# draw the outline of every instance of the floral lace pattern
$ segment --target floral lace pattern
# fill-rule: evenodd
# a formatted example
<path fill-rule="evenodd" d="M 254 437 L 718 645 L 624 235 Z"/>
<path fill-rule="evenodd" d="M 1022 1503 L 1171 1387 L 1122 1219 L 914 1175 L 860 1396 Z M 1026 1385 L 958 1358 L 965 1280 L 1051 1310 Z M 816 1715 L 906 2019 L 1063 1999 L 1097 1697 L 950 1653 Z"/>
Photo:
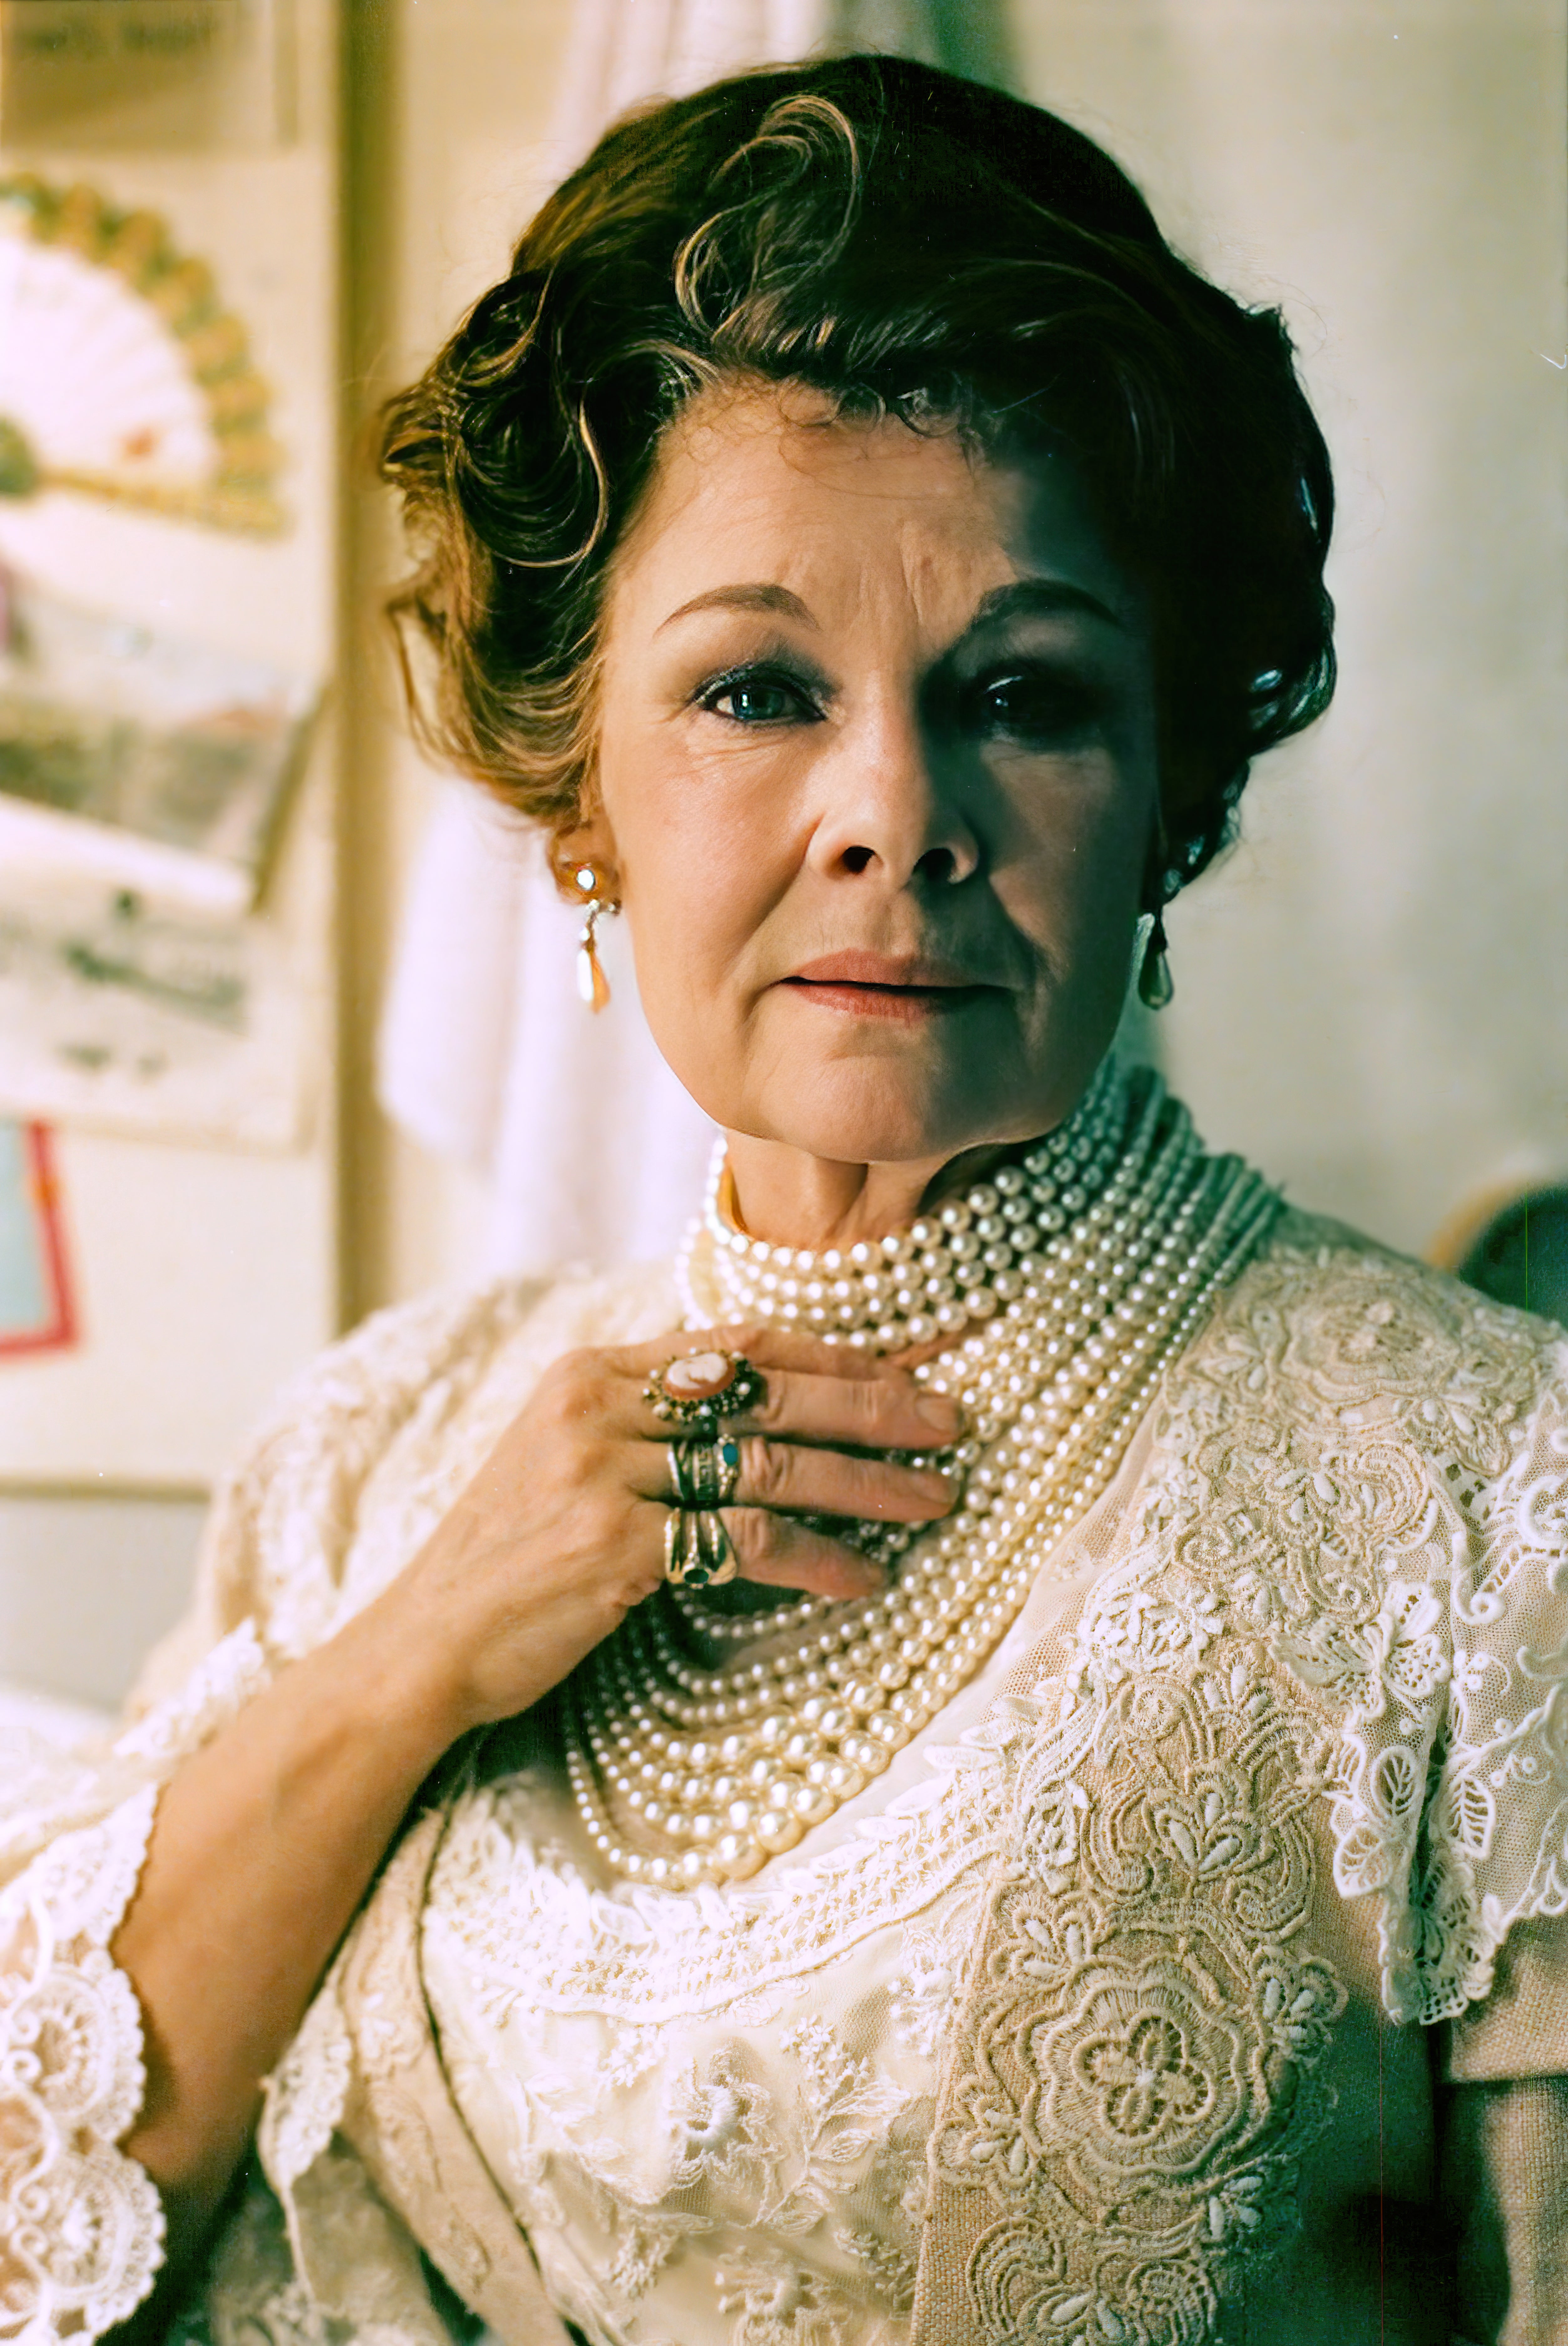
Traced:
<path fill-rule="evenodd" d="M 218 1647 L 181 1692 L 94 1756 L 37 1749 L 0 1797 L 0 1853 L 15 1871 L 0 1893 L 0 2339 L 43 2340 L 76 2332 L 90 2338 L 127 2318 L 149 2292 L 163 2260 L 164 2215 L 145 2172 L 116 2147 L 136 2118 L 144 2088 L 141 2014 L 129 1983 L 113 1964 L 107 1949 L 136 1889 L 162 1781 L 175 1764 L 255 1692 L 266 1675 L 255 1634 L 247 1627 Z M 96 1822 L 76 1821 L 96 1807 Z"/>
<path fill-rule="evenodd" d="M 1347 1989 L 1311 1943 L 1312 1897 L 1327 1863 L 1342 1895 L 1380 1901 L 1382 2004 L 1394 2020 L 1442 2019 L 1487 1992 L 1494 1953 L 1512 1921 L 1567 1907 L 1568 1760 L 1560 1719 L 1568 1654 L 1561 1631 L 1568 1521 L 1563 1351 L 1543 1327 L 1294 1216 L 1170 1378 L 1143 1508 L 1128 1553 L 1090 1592 L 1075 1631 L 1036 1685 L 1042 1729 L 1021 1780 L 1011 1855 L 991 1896 L 976 1991 L 955 2044 L 932 2162 L 946 2253 L 926 2263 L 921 2336 L 1060 2340 L 1063 2346 L 1196 2346 L 1291 2229 L 1300 2161 L 1328 2124 L 1332 2093 L 1317 2080 Z"/>
<path fill-rule="evenodd" d="M 1295 1236 L 1247 1275 L 1173 1384 L 1165 1445 L 1171 1457 L 1154 1545 L 1164 1604 L 1200 1590 L 1228 1641 L 1253 1636 L 1318 1718 L 1322 1786 L 1330 1798 L 1337 1884 L 1346 1896 L 1376 1895 L 1382 1915 L 1384 2001 L 1393 2018 L 1430 2023 L 1452 2016 L 1489 1991 L 1493 1956 L 1512 1921 L 1568 1909 L 1568 1784 L 1561 1719 L 1568 1662 L 1561 1624 L 1568 1537 L 1568 1349 L 1544 1327 L 1361 1243 L 1311 1243 L 1322 1227 L 1295 1218 Z"/>
<path fill-rule="evenodd" d="M 1223 1674 L 1150 1681 L 1131 1672 L 1107 1691 L 1068 1694 L 1032 1759 L 1019 1804 L 1019 1867 L 993 1901 L 985 1974 L 965 2025 L 965 2069 L 932 2147 L 937 2180 L 961 2191 L 983 2190 L 996 2212 L 971 2252 L 971 2287 L 980 2337 L 1111 2338 L 1146 2346 L 1190 2346 L 1206 2337 L 1243 2260 L 1275 2244 L 1293 2202 L 1299 2154 L 1328 2115 L 1308 2081 L 1346 1998 L 1332 1971 L 1302 1944 L 1318 1870 L 1293 1715 L 1243 1665 Z"/>
<path fill-rule="evenodd" d="M 106 1950 L 136 1883 L 151 1824 L 154 1793 L 137 1793 L 99 1826 L 65 1835 L 0 1901 L 0 2336 L 44 2338 L 78 2328 L 94 2336 L 128 2315 L 149 2290 L 162 2257 L 163 2218 L 157 2193 L 142 2171 L 113 2147 L 137 2115 L 144 2086 L 140 2016 L 131 1989 Z"/>
<path fill-rule="evenodd" d="M 422 2248 L 465 2304 L 515 2346 L 562 2346 L 561 2311 L 597 2346 L 1197 2346 L 1291 2231 L 1298 2177 L 1342 2147 L 1348 2104 L 1329 2133 L 1347 1995 L 1409 2023 L 1445 2018 L 1484 1996 L 1511 1925 L 1567 1912 L 1568 1362 L 1550 1332 L 1328 1226 L 1289 1215 L 1170 1374 L 1135 1505 L 1059 1622 L 925 1795 L 866 1820 L 855 1837 L 719 1896 L 600 1891 L 550 1769 L 466 1792 L 400 1845 L 269 2095 L 256 2174 L 179 2335 L 200 2346 L 445 2346 Z M 603 1287 L 506 1290 L 385 1316 L 331 1354 L 286 1405 L 216 1512 L 188 1671 L 111 1751 L 39 1754 L 0 1796 L 0 2337 L 91 2337 L 131 2311 L 158 2269 L 161 2225 L 151 2187 L 118 2148 L 141 2094 L 139 2017 L 107 1950 L 134 1884 L 159 1782 L 270 1677 L 386 1584 L 557 1351 L 651 1333 L 673 1316 L 659 1274 Z M 1322 1921 L 1333 1892 L 1377 1914 L 1377 1947 L 1348 1964 Z"/>
<path fill-rule="evenodd" d="M 595 1886 L 568 1844 L 575 1815 L 548 1770 L 524 1771 L 460 1800 L 432 1875 L 423 1933 L 423 1973 L 454 2097 L 535 2245 L 552 2300 L 593 2340 L 663 2346 L 892 2346 L 908 2337 L 939 2043 L 1025 1745 L 1016 1711 L 968 1738 L 936 1780 L 866 1825 L 852 1841 L 769 1882 L 698 1897 Z"/>

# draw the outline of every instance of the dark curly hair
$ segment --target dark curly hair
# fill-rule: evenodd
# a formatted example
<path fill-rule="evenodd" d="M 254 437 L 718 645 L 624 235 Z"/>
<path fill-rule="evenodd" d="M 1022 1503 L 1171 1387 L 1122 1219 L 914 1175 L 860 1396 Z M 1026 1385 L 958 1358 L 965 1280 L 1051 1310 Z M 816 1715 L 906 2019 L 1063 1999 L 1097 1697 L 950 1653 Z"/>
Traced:
<path fill-rule="evenodd" d="M 1086 137 L 1044 110 L 913 62 L 860 56 L 738 76 L 623 118 L 542 208 L 519 241 L 510 274 L 478 301 L 420 381 L 388 403 L 380 450 L 382 477 L 400 491 L 417 569 L 392 598 L 417 728 L 429 746 L 553 831 L 571 826 L 592 775 L 598 624 L 607 566 L 649 476 L 662 431 L 697 391 L 726 380 L 812 385 L 849 418 L 897 416 L 917 430 L 956 427 L 989 454 L 1046 439 L 1071 451 L 1112 542 L 1151 597 L 1161 716 L 1165 863 L 1150 888 L 1163 898 L 1201 871 L 1228 837 L 1251 759 L 1316 719 L 1333 691 L 1332 610 L 1321 579 L 1333 512 L 1329 464 L 1278 311 L 1242 308 L 1170 250 L 1136 189 Z"/>

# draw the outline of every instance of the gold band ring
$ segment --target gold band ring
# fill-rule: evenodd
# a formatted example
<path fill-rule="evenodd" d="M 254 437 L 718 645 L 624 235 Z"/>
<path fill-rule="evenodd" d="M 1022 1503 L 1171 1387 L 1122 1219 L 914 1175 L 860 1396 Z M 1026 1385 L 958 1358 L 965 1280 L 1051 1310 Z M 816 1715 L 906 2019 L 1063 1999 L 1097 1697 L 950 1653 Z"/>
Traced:
<path fill-rule="evenodd" d="M 727 1435 L 712 1441 L 671 1442 L 665 1446 L 675 1505 L 693 1510 L 710 1509 L 732 1504 L 740 1483 L 741 1455 L 738 1443 Z"/>
<path fill-rule="evenodd" d="M 677 1507 L 670 1509 L 664 1534 L 665 1577 L 672 1586 L 702 1589 L 724 1585 L 738 1576 L 738 1563 L 718 1514 L 711 1508 L 692 1509 Z"/>

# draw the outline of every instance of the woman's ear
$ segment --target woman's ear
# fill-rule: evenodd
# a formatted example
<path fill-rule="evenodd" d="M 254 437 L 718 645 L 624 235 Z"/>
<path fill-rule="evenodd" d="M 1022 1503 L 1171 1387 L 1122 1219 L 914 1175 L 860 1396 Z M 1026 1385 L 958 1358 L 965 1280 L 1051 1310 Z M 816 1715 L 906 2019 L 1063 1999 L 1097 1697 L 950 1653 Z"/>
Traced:
<path fill-rule="evenodd" d="M 590 819 L 552 834 L 546 852 L 548 862 L 559 893 L 567 901 L 578 905 L 594 899 L 606 905 L 618 904 L 620 894 L 619 871 L 606 826 L 600 819 Z"/>

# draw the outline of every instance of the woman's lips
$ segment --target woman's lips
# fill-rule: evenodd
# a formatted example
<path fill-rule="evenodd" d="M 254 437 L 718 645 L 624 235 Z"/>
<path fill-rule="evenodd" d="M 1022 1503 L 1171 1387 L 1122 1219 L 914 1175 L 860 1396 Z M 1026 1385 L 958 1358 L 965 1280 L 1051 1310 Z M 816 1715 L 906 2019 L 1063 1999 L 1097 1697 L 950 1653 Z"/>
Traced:
<path fill-rule="evenodd" d="M 783 983 L 803 998 L 843 1015 L 915 1024 L 957 1012 L 999 989 L 975 981 L 955 966 L 921 957 L 892 957 L 857 949 L 821 958 L 804 966 Z"/>
<path fill-rule="evenodd" d="M 843 1014 L 912 1025 L 950 1015 L 972 1005 L 991 989 L 976 987 L 954 988 L 898 988 L 842 983 L 809 982 L 793 979 L 786 982 L 793 991 L 820 1006 Z"/>

